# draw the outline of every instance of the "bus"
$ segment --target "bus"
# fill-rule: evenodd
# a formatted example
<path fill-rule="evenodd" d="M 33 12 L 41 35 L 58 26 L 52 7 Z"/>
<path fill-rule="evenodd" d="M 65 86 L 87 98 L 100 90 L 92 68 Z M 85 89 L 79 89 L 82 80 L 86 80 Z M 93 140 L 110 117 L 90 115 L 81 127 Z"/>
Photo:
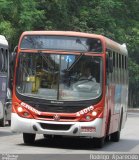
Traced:
<path fill-rule="evenodd" d="M 10 126 L 11 118 L 11 91 L 9 86 L 10 84 L 10 79 L 9 62 L 9 55 L 8 46 L 8 42 L 4 36 L 2 35 L 0 35 L 0 126 L 3 127 L 7 124 L 6 123 L 7 120 Z"/>
<path fill-rule="evenodd" d="M 25 144 L 34 144 L 36 134 L 42 134 L 45 138 L 70 136 L 86 138 L 91 138 L 93 146 L 101 148 L 104 144 L 105 140 L 109 140 L 117 142 L 120 138 L 120 131 L 124 126 L 127 116 L 128 90 L 128 80 L 127 59 L 128 55 L 125 43 L 122 45 L 101 35 L 78 32 L 66 31 L 27 31 L 22 33 L 16 50 L 16 54 L 13 86 L 12 109 L 12 117 L 11 128 L 13 132 L 23 133 L 23 140 Z"/>

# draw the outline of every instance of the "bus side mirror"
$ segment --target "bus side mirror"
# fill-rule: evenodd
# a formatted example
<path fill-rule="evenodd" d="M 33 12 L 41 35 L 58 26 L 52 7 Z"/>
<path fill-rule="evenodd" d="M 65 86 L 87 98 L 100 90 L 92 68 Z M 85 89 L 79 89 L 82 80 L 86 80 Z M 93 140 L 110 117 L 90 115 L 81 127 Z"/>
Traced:
<path fill-rule="evenodd" d="M 113 61 L 112 57 L 107 56 L 106 63 L 106 68 L 107 66 L 106 70 L 107 68 L 107 73 L 112 73 L 113 71 Z"/>
<path fill-rule="evenodd" d="M 10 64 L 11 62 L 14 66 L 16 57 L 17 51 L 17 46 L 13 49 L 15 50 L 11 53 L 10 58 Z"/>

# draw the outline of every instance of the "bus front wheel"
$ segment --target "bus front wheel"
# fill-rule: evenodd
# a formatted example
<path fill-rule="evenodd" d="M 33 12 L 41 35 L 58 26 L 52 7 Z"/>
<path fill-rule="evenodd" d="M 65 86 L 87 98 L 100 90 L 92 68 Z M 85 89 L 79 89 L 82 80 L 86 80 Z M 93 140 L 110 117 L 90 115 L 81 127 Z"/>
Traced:
<path fill-rule="evenodd" d="M 102 148 L 103 147 L 105 138 L 103 137 L 99 138 L 93 138 L 94 147 L 97 148 Z"/>
<path fill-rule="evenodd" d="M 0 125 L 1 127 L 5 127 L 6 122 L 5 117 L 4 115 L 4 118 L 0 120 Z"/>
<path fill-rule="evenodd" d="M 0 119 L 0 125 L 1 127 L 5 127 L 6 123 L 6 112 L 4 110 L 4 106 L 3 109 L 3 117 L 4 118 Z M 0 106 L 1 108 L 1 104 Z"/>
<path fill-rule="evenodd" d="M 25 144 L 33 144 L 35 140 L 36 134 L 28 133 L 23 133 L 23 140 Z"/>
<path fill-rule="evenodd" d="M 111 141 L 116 142 L 118 142 L 120 139 L 120 131 L 117 131 L 111 134 Z"/>

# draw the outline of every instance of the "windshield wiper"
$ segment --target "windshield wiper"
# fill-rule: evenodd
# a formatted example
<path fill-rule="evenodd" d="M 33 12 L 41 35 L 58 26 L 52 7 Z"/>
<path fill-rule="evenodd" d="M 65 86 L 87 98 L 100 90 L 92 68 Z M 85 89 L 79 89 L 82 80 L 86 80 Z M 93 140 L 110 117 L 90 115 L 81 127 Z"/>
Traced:
<path fill-rule="evenodd" d="M 65 70 L 69 72 L 75 65 L 81 58 L 84 54 L 85 53 L 81 53 L 75 60 L 73 64 L 68 68 Z"/>
<path fill-rule="evenodd" d="M 81 53 L 70 67 L 67 68 L 66 71 L 70 71 L 80 59 L 84 54 L 85 53 Z M 78 38 L 76 39 L 76 43 L 77 43 L 81 45 L 87 50 L 88 50 L 87 46 L 83 44 L 81 40 Z"/>
<path fill-rule="evenodd" d="M 44 53 L 43 53 L 40 51 L 38 52 L 44 60 L 49 66 L 53 71 L 54 68 L 52 64 L 49 59 L 45 56 L 44 57 Z"/>

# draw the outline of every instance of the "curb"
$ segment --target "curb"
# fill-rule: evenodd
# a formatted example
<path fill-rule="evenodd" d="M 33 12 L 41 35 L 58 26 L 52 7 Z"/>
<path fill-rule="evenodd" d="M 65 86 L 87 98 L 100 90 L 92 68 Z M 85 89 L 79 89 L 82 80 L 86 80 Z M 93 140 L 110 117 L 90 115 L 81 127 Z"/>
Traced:
<path fill-rule="evenodd" d="M 139 113 L 139 108 L 128 108 L 128 110 L 126 111 L 130 112 Z"/>

